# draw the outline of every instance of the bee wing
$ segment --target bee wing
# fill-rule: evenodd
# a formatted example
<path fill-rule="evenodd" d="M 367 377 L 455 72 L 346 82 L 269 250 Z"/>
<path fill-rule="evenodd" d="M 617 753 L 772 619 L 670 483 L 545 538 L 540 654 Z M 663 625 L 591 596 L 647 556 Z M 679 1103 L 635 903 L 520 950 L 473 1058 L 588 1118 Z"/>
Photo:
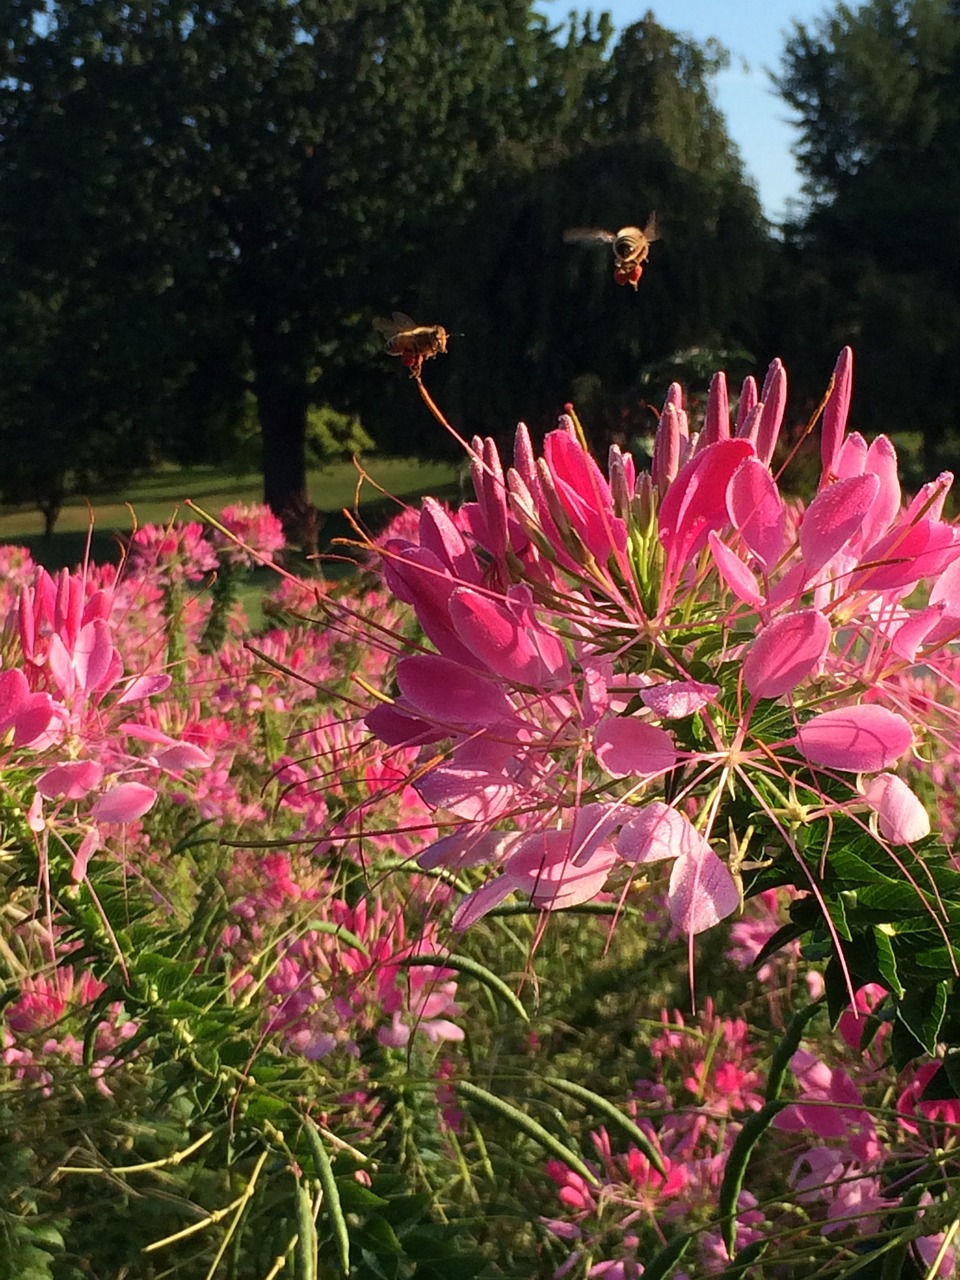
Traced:
<path fill-rule="evenodd" d="M 398 328 L 395 321 L 381 316 L 376 316 L 372 321 L 372 327 L 379 333 L 385 337 L 389 338 L 394 336 L 397 332 Z"/>
<path fill-rule="evenodd" d="M 408 315 L 401 312 L 396 311 L 392 313 L 392 319 L 397 330 L 415 329 L 420 327 L 417 322 Z"/>
<path fill-rule="evenodd" d="M 615 234 L 606 230 L 591 228 L 569 228 L 563 232 L 563 239 L 565 243 L 597 243 L 612 244 L 616 238 Z"/>
<path fill-rule="evenodd" d="M 659 226 L 657 213 L 654 210 L 649 216 L 647 223 L 644 229 L 643 234 L 648 242 L 659 240 Z"/>

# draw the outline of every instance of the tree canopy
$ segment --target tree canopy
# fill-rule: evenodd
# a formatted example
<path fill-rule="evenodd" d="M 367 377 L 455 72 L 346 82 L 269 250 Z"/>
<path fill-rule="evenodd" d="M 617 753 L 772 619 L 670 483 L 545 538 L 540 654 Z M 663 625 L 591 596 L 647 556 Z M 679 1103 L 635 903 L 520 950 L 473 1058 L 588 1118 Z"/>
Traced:
<path fill-rule="evenodd" d="M 305 496 L 304 428 L 312 404 L 357 411 L 384 448 L 432 447 L 416 430 L 398 370 L 372 364 L 371 317 L 397 307 L 462 333 L 441 377 L 472 427 L 491 409 L 504 426 L 521 413 L 540 418 L 586 379 L 608 379 L 614 399 L 635 385 L 639 368 L 684 345 L 714 343 L 740 328 L 763 234 L 760 211 L 708 91 L 721 52 L 697 49 L 646 19 L 625 31 L 612 51 L 610 19 L 586 17 L 554 29 L 524 0 L 479 6 L 466 0 L 265 0 L 252 10 L 231 0 L 157 0 L 136 8 L 110 0 L 61 0 L 48 8 L 13 0 L 0 21 L 0 256 L 9 285 L 0 304 L 0 331 L 9 370 L 0 394 L 0 428 L 10 459 L 5 496 L 38 498 L 53 517 L 68 484 L 122 471 L 157 456 L 193 461 L 223 456 L 251 392 L 262 430 L 266 497 L 277 511 Z M 639 297 L 614 296 L 607 260 L 563 246 L 560 233 L 572 222 L 629 223 L 659 208 L 665 237 Z"/>
<path fill-rule="evenodd" d="M 875 0 L 857 10 L 842 4 L 811 28 L 798 23 L 788 41 L 778 87 L 798 117 L 801 137 L 797 153 L 810 206 L 788 236 L 787 263 L 794 298 L 804 296 L 805 306 L 793 308 L 792 337 L 820 360 L 827 350 L 852 339 L 858 351 L 858 410 L 861 426 L 874 430 L 924 429 L 930 448 L 960 419 L 960 371 L 955 354 L 960 343 L 960 8 L 949 0 Z"/>

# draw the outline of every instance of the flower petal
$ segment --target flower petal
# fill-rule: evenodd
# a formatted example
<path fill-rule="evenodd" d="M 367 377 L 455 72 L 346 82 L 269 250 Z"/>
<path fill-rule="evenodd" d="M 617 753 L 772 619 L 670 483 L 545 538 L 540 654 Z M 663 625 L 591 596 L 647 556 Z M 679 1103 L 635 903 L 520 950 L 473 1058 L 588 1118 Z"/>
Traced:
<path fill-rule="evenodd" d="M 636 717 L 609 718 L 598 726 L 594 738 L 594 749 L 597 760 L 605 771 L 613 777 L 660 775 L 667 772 L 676 765 L 677 755 L 672 738 L 665 730 L 648 724 Z"/>
<path fill-rule="evenodd" d="M 928 813 L 920 800 L 902 779 L 890 773 L 880 773 L 865 784 L 864 793 L 866 800 L 878 815 L 878 824 L 881 835 L 892 843 L 913 843 L 929 835 L 931 827 Z"/>
<path fill-rule="evenodd" d="M 142 816 L 152 808 L 157 798 L 157 793 L 153 788 L 141 783 L 130 782 L 117 784 L 106 791 L 93 806 L 92 816 L 99 821 L 124 823 L 132 821 Z"/>
<path fill-rule="evenodd" d="M 682 855 L 703 856 L 709 845 L 685 815 L 664 802 L 652 801 L 639 810 L 636 816 L 624 824 L 617 841 L 618 852 L 625 861 L 645 864 L 677 857 Z"/>
<path fill-rule="evenodd" d="M 795 738 L 800 750 L 811 763 L 850 772 L 873 772 L 889 767 L 913 745 L 913 733 L 908 722 L 900 715 L 874 703 L 822 713 L 801 726 Z"/>
<path fill-rule="evenodd" d="M 759 698 L 776 698 L 792 690 L 806 677 L 819 669 L 828 648 L 832 634 L 830 624 L 826 617 L 815 609 L 805 609 L 780 616 L 763 628 L 752 643 L 743 665 L 744 681 L 751 694 Z"/>
<path fill-rule="evenodd" d="M 740 892 L 728 868 L 708 845 L 705 852 L 685 853 L 678 857 L 672 869 L 668 893 L 668 900 L 672 922 L 686 934 L 696 934 L 707 930 L 738 909 L 741 901 Z"/>
<path fill-rule="evenodd" d="M 838 481 L 821 491 L 805 511 L 800 529 L 800 545 L 803 561 L 808 573 L 812 575 L 830 560 L 859 530 L 879 492 L 881 480 L 872 472 Z"/>

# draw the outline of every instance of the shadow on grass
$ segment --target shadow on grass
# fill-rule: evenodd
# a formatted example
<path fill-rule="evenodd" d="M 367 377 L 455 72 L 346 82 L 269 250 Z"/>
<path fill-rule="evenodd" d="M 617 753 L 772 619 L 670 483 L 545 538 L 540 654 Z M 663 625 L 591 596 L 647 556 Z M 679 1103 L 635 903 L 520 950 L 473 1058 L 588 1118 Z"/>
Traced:
<path fill-rule="evenodd" d="M 72 569 L 83 561 L 87 545 L 87 531 L 54 531 L 49 539 L 38 533 L 0 540 L 4 543 L 26 547 L 35 561 L 53 572 L 65 567 Z M 327 512 L 320 533 L 321 570 L 324 577 L 337 580 L 353 572 L 351 564 L 344 561 L 360 555 L 349 548 L 333 545 L 336 539 L 357 537 L 341 510 Z M 379 533 L 403 508 L 396 500 L 378 496 L 360 504 L 356 515 L 363 527 L 372 535 Z M 125 539 L 125 534 L 95 527 L 90 543 L 90 558 L 95 563 L 116 563 L 120 560 Z M 460 496 L 456 482 L 443 486 L 436 486 L 430 491 L 438 500 L 456 502 Z M 400 503 L 416 504 L 422 494 L 418 491 L 395 495 Z M 184 509 L 183 518 L 195 518 L 188 510 Z M 216 492 L 211 487 L 204 495 Z M 299 569 L 300 565 L 292 564 L 291 568 Z M 312 570 L 305 565 L 305 573 Z"/>

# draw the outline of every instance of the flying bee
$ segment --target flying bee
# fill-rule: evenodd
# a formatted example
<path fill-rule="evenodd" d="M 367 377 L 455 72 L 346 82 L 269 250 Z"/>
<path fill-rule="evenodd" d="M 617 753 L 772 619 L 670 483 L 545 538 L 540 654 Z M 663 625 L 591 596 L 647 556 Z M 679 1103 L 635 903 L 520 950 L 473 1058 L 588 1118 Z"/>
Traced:
<path fill-rule="evenodd" d="M 390 355 L 400 357 L 405 366 L 411 369 L 411 377 L 419 377 L 424 360 L 446 352 L 448 335 L 446 329 L 439 325 L 419 325 L 409 316 L 400 312 L 394 312 L 391 319 L 376 317 L 373 322 L 374 329 L 385 337 L 384 350 Z"/>
<path fill-rule="evenodd" d="M 651 243 L 659 238 L 657 215 L 654 211 L 650 216 L 644 228 L 632 226 L 623 227 L 616 233 L 601 229 L 572 228 L 565 231 L 563 238 L 566 243 L 603 243 L 611 245 L 615 262 L 614 279 L 618 285 L 630 284 L 636 291 L 643 269 L 643 263 L 648 259 Z"/>

